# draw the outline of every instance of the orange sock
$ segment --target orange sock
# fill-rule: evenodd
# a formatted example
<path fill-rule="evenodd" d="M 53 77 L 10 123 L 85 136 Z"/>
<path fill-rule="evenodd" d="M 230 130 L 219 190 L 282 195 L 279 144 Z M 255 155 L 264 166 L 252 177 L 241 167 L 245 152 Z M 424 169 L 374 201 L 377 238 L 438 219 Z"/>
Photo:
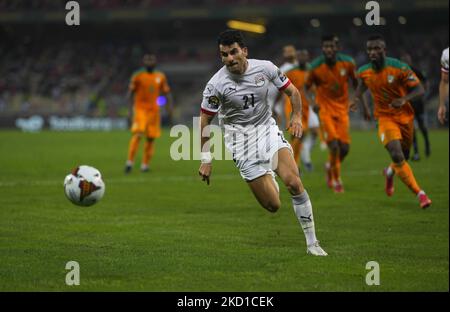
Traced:
<path fill-rule="evenodd" d="M 129 143 L 128 158 L 128 162 L 133 164 L 135 156 L 138 149 L 140 140 L 140 136 L 136 134 L 133 134 L 132 138 L 131 138 Z"/>
<path fill-rule="evenodd" d="M 302 144 L 300 140 L 301 139 L 295 138 L 294 137 L 291 141 L 291 145 L 293 150 L 294 158 L 295 161 L 298 166 L 299 166 L 300 155 Z"/>
<path fill-rule="evenodd" d="M 146 140 L 144 150 L 144 155 L 142 163 L 144 165 L 148 165 L 153 156 L 154 152 L 154 142 L 155 141 L 151 140 L 152 141 Z"/>
<path fill-rule="evenodd" d="M 418 194 L 421 190 L 418 184 L 417 183 L 411 168 L 407 162 L 405 161 L 404 161 L 398 164 L 394 163 L 391 164 L 391 168 L 393 168 L 395 172 L 395 173 L 410 190 L 416 194 Z"/>

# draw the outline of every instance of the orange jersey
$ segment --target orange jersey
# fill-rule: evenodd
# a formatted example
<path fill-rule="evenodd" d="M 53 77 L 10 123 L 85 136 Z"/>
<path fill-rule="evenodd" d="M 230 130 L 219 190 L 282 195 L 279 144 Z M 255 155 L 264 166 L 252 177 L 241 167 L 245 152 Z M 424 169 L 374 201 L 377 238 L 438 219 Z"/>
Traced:
<path fill-rule="evenodd" d="M 379 119 L 385 117 L 392 118 L 401 123 L 406 123 L 414 118 L 414 110 L 409 102 L 399 108 L 394 108 L 389 106 L 393 100 L 403 97 L 408 93 L 408 89 L 419 85 L 420 81 L 408 65 L 394 58 L 386 58 L 384 67 L 377 72 L 370 63 L 363 66 L 358 70 L 358 75 L 371 92 L 375 107 L 374 112 L 375 118 Z"/>
<path fill-rule="evenodd" d="M 285 73 L 291 82 L 299 91 L 301 95 L 302 105 L 302 113 L 303 119 L 308 120 L 309 110 L 309 105 L 307 100 L 305 96 L 303 88 L 306 82 L 308 74 L 307 70 L 302 70 L 300 67 L 296 66 Z M 290 116 L 291 110 L 292 112 L 292 107 L 290 101 L 288 97 L 286 97 L 285 108 L 286 114 Z M 304 125 L 305 126 L 308 124 Z"/>
<path fill-rule="evenodd" d="M 144 68 L 134 73 L 131 79 L 129 87 L 130 91 L 134 92 L 134 102 L 135 108 L 147 110 L 158 110 L 157 100 L 161 93 L 170 93 L 170 88 L 167 82 L 166 76 L 162 73 L 158 71 L 149 72 Z"/>
<path fill-rule="evenodd" d="M 356 68 L 354 60 L 351 57 L 341 53 L 337 53 L 335 65 L 331 66 L 327 64 L 323 55 L 315 59 L 311 64 L 310 74 L 309 75 L 306 83 L 307 89 L 315 85 L 316 87 L 316 101 L 322 112 L 337 116 L 348 113 L 349 101 L 348 82 L 349 78 L 356 79 Z"/>

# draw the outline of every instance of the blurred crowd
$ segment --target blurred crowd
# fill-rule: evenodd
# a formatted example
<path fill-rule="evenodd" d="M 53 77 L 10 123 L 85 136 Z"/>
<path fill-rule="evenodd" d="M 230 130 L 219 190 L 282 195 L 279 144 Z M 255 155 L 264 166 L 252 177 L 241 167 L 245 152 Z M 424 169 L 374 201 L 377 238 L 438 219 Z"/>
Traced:
<path fill-rule="evenodd" d="M 77 1 L 83 9 L 91 10 L 114 9 L 126 9 L 130 8 L 137 9 L 156 8 L 177 6 L 176 7 L 189 5 L 190 7 L 195 6 L 210 6 L 233 5 L 270 5 L 291 3 L 295 3 L 295 1 L 289 0 L 192 0 L 188 1 L 180 0 L 77 0 Z M 57 10 L 64 9 L 68 0 L 0 0 L 0 11 L 35 10 Z M 308 0 L 307 3 L 315 2 L 312 0 Z"/>
<path fill-rule="evenodd" d="M 128 30 L 122 34 L 112 33 L 107 29 L 92 31 L 97 35 L 85 40 L 82 35 L 70 40 L 43 35 L 15 36 L 4 35 L 5 40 L 0 40 L 0 114 L 30 115 L 35 113 L 67 115 L 80 114 L 117 117 L 127 115 L 126 95 L 129 79 L 134 71 L 140 67 L 140 61 L 144 52 L 150 50 L 157 54 L 160 68 L 166 72 L 174 94 L 178 121 L 185 121 L 198 112 L 198 108 L 205 83 L 220 65 L 214 36 L 207 32 L 203 36 L 196 34 L 194 41 L 190 36 L 190 31 L 186 30 L 177 32 L 177 37 L 159 35 L 157 44 L 147 45 L 148 40 L 138 40 L 128 35 Z M 437 96 L 440 71 L 440 58 L 442 50 L 448 46 L 448 38 L 445 34 L 446 30 L 436 28 L 432 31 L 426 30 L 419 32 L 413 29 L 409 32 L 394 31 L 387 34 L 388 55 L 399 58 L 405 51 L 411 55 L 414 65 L 422 71 L 429 78 L 430 86 L 428 94 L 429 99 Z M 280 35 L 281 31 L 274 30 L 261 37 L 247 35 L 251 58 L 271 59 L 277 66 L 282 64 L 281 51 L 283 44 L 294 43 L 299 47 L 309 49 L 312 58 L 320 55 L 320 34 L 305 30 L 300 34 L 294 29 Z M 364 49 L 366 34 L 352 30 L 339 33 L 343 51 L 354 57 L 359 66 L 367 62 L 366 53 Z"/>

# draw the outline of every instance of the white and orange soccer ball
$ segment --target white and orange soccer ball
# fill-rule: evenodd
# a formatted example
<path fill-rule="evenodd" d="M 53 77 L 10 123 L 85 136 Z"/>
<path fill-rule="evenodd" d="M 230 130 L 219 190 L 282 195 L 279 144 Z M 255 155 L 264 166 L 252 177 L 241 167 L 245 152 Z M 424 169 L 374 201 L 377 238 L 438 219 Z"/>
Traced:
<path fill-rule="evenodd" d="M 80 206 L 92 206 L 103 198 L 105 191 L 105 186 L 100 171 L 93 167 L 84 165 L 76 168 L 64 179 L 64 189 L 66 197 L 74 204 Z"/>

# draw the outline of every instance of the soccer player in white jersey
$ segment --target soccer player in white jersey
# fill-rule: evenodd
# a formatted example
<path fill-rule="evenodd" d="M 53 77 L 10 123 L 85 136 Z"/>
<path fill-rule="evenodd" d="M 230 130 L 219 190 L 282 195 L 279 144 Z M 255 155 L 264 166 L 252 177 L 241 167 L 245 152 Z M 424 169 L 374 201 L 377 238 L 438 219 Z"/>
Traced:
<path fill-rule="evenodd" d="M 439 88 L 439 101 L 438 118 L 442 125 L 446 120 L 446 107 L 445 103 L 448 97 L 449 91 L 449 82 L 448 78 L 449 66 L 449 47 L 443 51 L 441 59 L 441 78 Z"/>
<path fill-rule="evenodd" d="M 279 176 L 290 192 L 295 213 L 306 237 L 307 247 L 307 253 L 318 256 L 328 255 L 320 246 L 316 237 L 314 223 L 312 207 L 308 194 L 302 185 L 289 143 L 285 140 L 274 119 L 267 98 L 269 85 L 272 84 L 289 96 L 293 107 L 293 112 L 289 128 L 291 133 L 300 138 L 302 134 L 301 113 L 301 101 L 300 94 L 283 73 L 270 61 L 247 59 L 248 51 L 241 32 L 233 30 L 228 30 L 221 33 L 218 38 L 218 45 L 221 59 L 224 65 L 208 82 L 203 93 L 203 100 L 201 106 L 201 165 L 199 169 L 199 174 L 209 185 L 212 169 L 212 159 L 208 144 L 209 136 L 205 130 L 218 112 L 219 121 L 225 130 L 225 145 L 232 154 L 237 167 L 261 206 L 270 212 L 275 213 L 280 207 L 279 189 L 274 177 L 275 173 Z"/>

